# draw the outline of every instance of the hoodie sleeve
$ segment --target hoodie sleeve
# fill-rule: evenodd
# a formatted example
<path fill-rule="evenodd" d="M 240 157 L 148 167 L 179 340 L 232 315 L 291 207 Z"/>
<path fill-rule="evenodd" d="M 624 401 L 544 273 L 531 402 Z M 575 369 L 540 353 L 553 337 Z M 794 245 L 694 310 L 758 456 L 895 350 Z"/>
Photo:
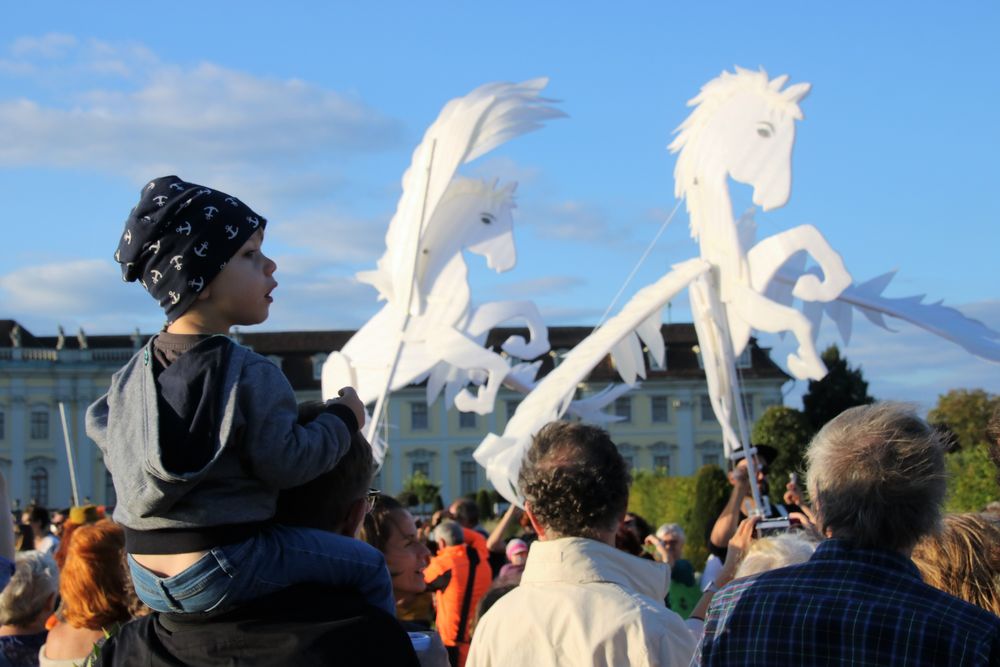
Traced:
<path fill-rule="evenodd" d="M 243 446 L 254 476 L 275 488 L 287 488 L 304 484 L 334 467 L 350 447 L 352 432 L 344 420 L 328 412 L 321 413 L 313 420 L 303 425 L 298 424 L 298 407 L 293 390 L 287 379 L 275 365 L 266 360 L 256 360 L 244 367 L 242 377 L 236 389 L 239 393 L 239 406 L 244 427 Z"/>

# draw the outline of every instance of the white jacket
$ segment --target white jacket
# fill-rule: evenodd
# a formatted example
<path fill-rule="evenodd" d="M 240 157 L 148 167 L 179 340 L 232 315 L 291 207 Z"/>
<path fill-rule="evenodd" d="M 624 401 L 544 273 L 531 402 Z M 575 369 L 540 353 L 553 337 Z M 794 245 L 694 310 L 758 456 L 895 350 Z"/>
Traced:
<path fill-rule="evenodd" d="M 563 538 L 532 543 L 520 585 L 502 598 L 480 619 L 475 629 L 467 667 L 530 666 L 534 667 L 579 666 L 688 666 L 695 651 L 696 642 L 677 614 L 665 608 L 664 601 L 669 583 L 669 566 L 635 557 L 598 541 L 581 538 Z"/>

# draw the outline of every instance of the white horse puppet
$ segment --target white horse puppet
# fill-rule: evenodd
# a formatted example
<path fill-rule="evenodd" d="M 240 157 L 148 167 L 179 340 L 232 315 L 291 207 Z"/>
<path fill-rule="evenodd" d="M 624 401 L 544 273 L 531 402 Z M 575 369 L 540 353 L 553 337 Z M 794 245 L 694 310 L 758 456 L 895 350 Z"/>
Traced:
<path fill-rule="evenodd" d="M 575 388 L 609 352 L 624 382 L 632 384 L 645 373 L 641 340 L 662 365 L 665 348 L 660 332 L 661 310 L 682 289 L 688 286 L 711 402 L 722 429 L 725 448 L 732 458 L 745 456 L 750 450 L 735 358 L 746 346 L 752 329 L 769 332 L 792 332 L 798 347 L 787 359 L 788 370 L 797 378 L 819 379 L 827 373 L 813 343 L 823 314 L 834 320 L 846 342 L 850 337 L 852 308 L 858 310 L 874 323 L 887 329 L 883 315 L 905 320 L 956 343 L 977 356 L 1000 363 L 1000 334 L 940 303 L 923 304 L 923 297 L 889 298 L 881 295 L 893 274 L 887 274 L 855 287 L 841 259 L 815 227 L 805 224 L 755 242 L 752 217 L 734 219 L 727 178 L 753 186 L 753 202 L 767 211 L 785 205 L 790 195 L 795 121 L 802 118 L 799 103 L 809 91 L 809 84 L 786 85 L 785 75 L 769 80 L 766 74 L 738 68 L 709 82 L 689 104 L 697 107 L 682 124 L 670 149 L 679 154 L 675 170 L 675 194 L 687 201 L 692 235 L 700 245 L 700 257 L 677 265 L 658 281 L 643 288 L 613 317 L 570 352 L 561 365 L 542 379 L 509 421 L 502 437 L 490 433 L 474 454 L 497 489 L 513 502 L 520 502 L 516 482 L 521 460 L 534 432 L 566 411 Z M 803 302 L 803 312 L 791 307 L 794 297 Z M 805 266 L 811 256 L 818 266 Z"/>
<path fill-rule="evenodd" d="M 448 103 L 426 133 L 403 177 L 403 194 L 386 235 L 386 250 L 375 271 L 358 273 L 359 280 L 375 285 L 386 305 L 353 336 L 341 350 L 329 354 L 322 371 L 323 398 L 334 397 L 341 386 L 354 385 L 365 404 L 378 400 L 374 422 L 387 392 L 427 379 L 428 404 L 445 388 L 446 401 L 463 411 L 490 412 L 502 382 L 527 390 L 521 383 L 534 378 L 526 364 L 511 368 L 506 358 L 482 346 L 491 327 L 520 319 L 528 328 L 529 340 L 514 335 L 504 342 L 501 349 L 516 357 L 533 359 L 548 351 L 547 330 L 535 305 L 528 301 L 494 302 L 473 307 L 463 249 L 482 255 L 491 269 L 501 272 L 511 269 L 516 261 L 512 219 L 514 183 L 503 187 L 477 180 L 454 177 L 457 167 L 514 137 L 540 127 L 542 121 L 564 115 L 538 96 L 546 82 L 543 78 L 518 84 L 489 84 Z M 381 461 L 383 444 L 372 440 Z M 469 385 L 479 385 L 475 395 Z"/>
<path fill-rule="evenodd" d="M 660 331 L 662 309 L 682 288 L 690 286 L 692 308 L 713 407 L 723 430 L 724 443 L 729 454 L 748 445 L 734 359 L 748 343 L 751 328 L 772 332 L 792 331 L 799 347 L 788 359 L 789 371 L 797 377 L 821 378 L 827 372 L 814 346 L 811 323 L 801 312 L 768 299 L 764 294 L 766 279 L 791 257 L 806 250 L 819 264 L 824 280 L 811 273 L 799 277 L 793 289 L 796 296 L 809 301 L 831 301 L 852 281 L 839 256 L 813 226 L 802 226 L 777 234 L 751 247 L 733 216 L 727 178 L 753 186 L 753 202 L 768 211 L 786 204 L 791 188 L 791 157 L 796 121 L 802 117 L 798 103 L 810 89 L 807 83 L 784 88 L 785 75 L 770 81 L 765 73 L 738 69 L 706 84 L 690 104 L 697 107 L 681 126 L 670 150 L 680 151 L 675 172 L 677 196 L 687 199 L 692 235 L 700 245 L 700 257 L 675 266 L 669 274 L 638 292 L 624 308 L 569 353 L 561 365 L 545 377 L 521 404 L 502 436 L 489 434 L 474 454 L 497 489 L 512 501 L 519 502 L 516 481 L 521 459 L 532 435 L 548 421 L 561 417 L 575 388 L 609 352 L 625 382 L 632 383 L 645 374 L 640 339 L 661 362 L 665 350 Z M 732 425 L 734 412 L 739 419 L 742 433 L 738 435 Z"/>

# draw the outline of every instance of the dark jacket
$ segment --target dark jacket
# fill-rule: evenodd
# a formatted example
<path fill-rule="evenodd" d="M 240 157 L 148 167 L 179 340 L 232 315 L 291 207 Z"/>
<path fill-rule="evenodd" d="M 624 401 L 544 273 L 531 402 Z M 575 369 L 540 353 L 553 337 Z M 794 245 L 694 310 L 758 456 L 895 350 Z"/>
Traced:
<path fill-rule="evenodd" d="M 285 589 L 224 614 L 155 614 L 129 622 L 97 648 L 86 665 L 135 667 L 298 666 L 325 665 L 375 667 L 379 665 L 420 666 L 406 631 L 394 617 L 367 603 L 355 592 L 317 589 L 314 585 L 301 585 Z"/>

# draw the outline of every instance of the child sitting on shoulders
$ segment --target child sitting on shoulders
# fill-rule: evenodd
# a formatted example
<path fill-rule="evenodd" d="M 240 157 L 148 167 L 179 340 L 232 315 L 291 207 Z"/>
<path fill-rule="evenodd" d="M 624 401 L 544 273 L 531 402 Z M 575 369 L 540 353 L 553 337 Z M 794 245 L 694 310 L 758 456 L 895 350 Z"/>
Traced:
<path fill-rule="evenodd" d="M 124 526 L 129 565 L 137 594 L 149 607 L 162 612 L 222 611 L 293 584 L 308 582 L 360 590 L 371 603 L 394 614 L 391 583 L 382 554 L 364 542 L 322 531 L 274 524 L 278 491 L 306 483 L 335 466 L 350 446 L 352 436 L 364 423 L 364 407 L 353 388 L 346 387 L 314 418 L 300 425 L 294 392 L 285 376 L 271 361 L 226 337 L 232 326 L 262 323 L 268 316 L 277 264 L 261 252 L 266 221 L 235 197 L 168 175 L 148 183 L 128 218 L 115 256 L 126 282 L 139 281 L 166 312 L 167 325 L 113 376 L 109 391 L 87 410 L 87 432 L 101 450 L 118 495 L 113 519 Z"/>

